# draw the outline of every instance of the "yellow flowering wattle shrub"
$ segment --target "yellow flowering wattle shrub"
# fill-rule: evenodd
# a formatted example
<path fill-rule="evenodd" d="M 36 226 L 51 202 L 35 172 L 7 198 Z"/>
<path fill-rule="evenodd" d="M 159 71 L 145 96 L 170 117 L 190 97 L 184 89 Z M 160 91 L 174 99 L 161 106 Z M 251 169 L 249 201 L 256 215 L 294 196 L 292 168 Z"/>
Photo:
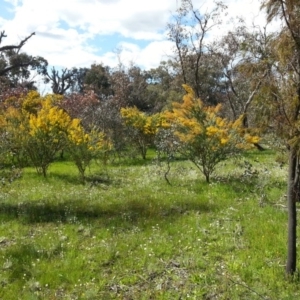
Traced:
<path fill-rule="evenodd" d="M 72 119 L 66 112 L 53 105 L 51 99 L 48 97 L 41 102 L 41 109 L 35 114 L 29 114 L 29 133 L 27 145 L 27 152 L 37 171 L 45 176 L 49 166 L 54 159 L 57 152 L 63 150 L 67 143 L 67 134 L 69 126 L 72 124 Z"/>
<path fill-rule="evenodd" d="M 28 120 L 27 116 L 23 114 L 21 110 L 14 107 L 8 107 L 4 113 L 0 117 L 0 123 L 1 145 L 2 155 L 5 155 L 15 166 L 22 167 L 27 162 L 26 155 L 26 146 L 28 131 Z"/>
<path fill-rule="evenodd" d="M 40 133 L 47 135 L 63 135 L 71 123 L 71 119 L 69 115 L 61 109 L 55 106 L 53 106 L 49 100 L 42 101 L 42 107 L 40 111 L 36 115 L 31 113 L 29 118 L 30 130 L 30 135 L 34 136 Z"/>
<path fill-rule="evenodd" d="M 26 94 L 22 94 L 19 98 L 8 98 L 6 105 L 3 105 L 3 110 L 0 115 L 0 133 L 3 141 L 5 140 L 7 151 L 20 161 L 20 157 L 28 157 L 36 169 L 38 173 L 46 176 L 48 167 L 54 160 L 58 151 L 68 150 L 71 158 L 76 165 L 82 178 L 84 178 L 84 173 L 86 168 L 94 158 L 106 158 L 111 146 L 103 133 L 96 130 L 86 132 L 82 126 L 80 119 L 72 119 L 68 113 L 57 106 L 62 100 L 62 95 L 49 94 L 43 97 L 37 91 L 30 91 Z M 14 99 L 16 105 L 10 105 Z"/>
<path fill-rule="evenodd" d="M 109 151 L 113 147 L 110 143 L 106 138 L 104 133 L 96 130 L 92 130 L 88 133 L 86 133 L 83 127 L 80 123 L 80 119 L 73 119 L 71 124 L 68 130 L 68 151 L 71 155 L 71 159 L 73 160 L 77 167 L 82 181 L 84 181 L 85 172 L 86 168 L 91 164 L 92 159 L 106 159 Z"/>
<path fill-rule="evenodd" d="M 25 96 L 20 99 L 21 101 L 21 107 L 23 111 L 24 112 L 32 114 L 36 114 L 39 109 L 41 108 L 43 99 L 37 91 L 29 91 Z"/>
<path fill-rule="evenodd" d="M 139 110 L 135 107 L 128 107 L 126 108 L 121 108 L 120 112 L 125 124 L 133 129 L 131 137 L 131 141 L 136 145 L 142 156 L 144 160 L 146 157 L 147 148 L 153 143 L 154 138 L 158 131 L 161 126 L 163 119 L 161 114 L 147 115 Z"/>
<path fill-rule="evenodd" d="M 188 85 L 183 85 L 187 93 L 183 98 L 183 102 L 179 103 L 173 103 L 173 110 L 164 112 L 164 117 L 167 123 L 164 127 L 168 127 L 172 129 L 176 137 L 180 142 L 179 152 L 194 163 L 205 176 L 207 183 L 210 179 L 210 176 L 215 170 L 218 163 L 237 153 L 241 149 L 247 145 L 259 142 L 259 137 L 246 134 L 242 124 L 243 116 L 234 121 L 230 121 L 224 118 L 219 115 L 221 105 L 213 106 L 205 106 L 201 100 L 196 98 L 192 89 Z"/>

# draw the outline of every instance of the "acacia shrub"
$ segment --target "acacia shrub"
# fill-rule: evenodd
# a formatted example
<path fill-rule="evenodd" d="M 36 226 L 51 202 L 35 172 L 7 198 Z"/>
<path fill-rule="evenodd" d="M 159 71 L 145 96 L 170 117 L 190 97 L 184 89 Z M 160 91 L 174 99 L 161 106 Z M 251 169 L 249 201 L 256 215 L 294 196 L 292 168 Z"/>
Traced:
<path fill-rule="evenodd" d="M 221 105 L 213 106 L 205 106 L 203 102 L 195 96 L 194 91 L 187 85 L 183 85 L 186 93 L 181 103 L 174 102 L 170 111 L 164 112 L 165 128 L 168 128 L 176 138 L 179 143 L 176 149 L 179 153 L 192 162 L 204 175 L 208 183 L 211 176 L 220 162 L 239 153 L 243 149 L 259 141 L 259 137 L 246 131 L 243 126 L 243 115 L 234 121 L 230 121 L 220 116 Z M 174 146 L 171 142 L 170 146 Z"/>
<path fill-rule="evenodd" d="M 143 159 L 146 159 L 147 150 L 150 146 L 154 145 L 154 139 L 162 123 L 162 115 L 158 113 L 152 115 L 148 115 L 135 107 L 128 107 L 124 108 L 121 108 L 120 112 L 126 126 L 132 129 L 131 134 L 129 137 L 129 141 L 134 145 L 141 155 Z"/>

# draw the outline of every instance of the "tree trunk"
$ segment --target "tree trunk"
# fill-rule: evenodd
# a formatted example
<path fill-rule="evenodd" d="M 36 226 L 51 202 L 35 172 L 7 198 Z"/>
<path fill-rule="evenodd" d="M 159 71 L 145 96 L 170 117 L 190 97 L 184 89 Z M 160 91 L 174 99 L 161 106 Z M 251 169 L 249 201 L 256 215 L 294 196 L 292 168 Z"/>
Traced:
<path fill-rule="evenodd" d="M 207 183 L 210 183 L 210 172 L 209 171 L 205 171 L 204 169 L 203 173 L 205 177 Z"/>
<path fill-rule="evenodd" d="M 286 273 L 289 275 L 293 275 L 296 270 L 296 264 L 297 254 L 296 243 L 297 237 L 296 233 L 297 219 L 296 203 L 298 199 L 299 177 L 299 166 L 298 155 L 295 149 L 291 148 L 289 151 L 289 158 L 288 181 L 287 199 L 288 217 L 288 243 L 287 256 Z"/>

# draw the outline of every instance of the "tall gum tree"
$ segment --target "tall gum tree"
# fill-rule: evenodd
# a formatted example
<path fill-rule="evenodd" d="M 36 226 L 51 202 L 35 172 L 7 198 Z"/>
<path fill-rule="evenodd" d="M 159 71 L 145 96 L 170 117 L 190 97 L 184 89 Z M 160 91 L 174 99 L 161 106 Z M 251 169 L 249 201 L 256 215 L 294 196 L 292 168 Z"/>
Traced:
<path fill-rule="evenodd" d="M 211 30 L 222 23 L 222 17 L 226 12 L 227 7 L 221 2 L 215 1 L 212 10 L 198 9 L 194 7 L 192 0 L 181 0 L 181 5 L 177 11 L 172 21 L 167 26 L 169 40 L 174 43 L 174 58 L 177 63 L 177 70 L 181 75 L 181 80 L 180 84 L 187 84 L 192 87 L 197 97 L 203 98 L 203 101 L 210 105 L 216 105 L 219 101 L 219 95 L 215 92 L 222 75 L 222 66 L 217 64 L 209 52 L 210 45 L 207 38 Z"/>
<path fill-rule="evenodd" d="M 271 116 L 278 135 L 284 138 L 287 143 L 289 158 L 287 189 L 288 225 L 288 242 L 286 272 L 288 275 L 292 275 L 296 272 L 297 252 L 296 245 L 297 237 L 296 233 L 297 217 L 296 202 L 300 201 L 300 195 L 299 191 L 300 187 L 300 119 L 300 4 L 299 0 L 264 0 L 262 6 L 267 14 L 267 21 L 281 20 L 281 29 L 274 43 L 273 49 L 274 51 L 273 55 L 277 58 L 277 62 L 274 66 L 274 81 L 270 82 L 269 99 L 265 102 L 270 102 L 272 109 Z"/>
<path fill-rule="evenodd" d="M 21 84 L 31 89 L 34 88 L 34 82 L 31 77 L 31 71 L 35 71 L 39 74 L 41 74 L 48 64 L 44 58 L 37 56 L 36 57 L 29 55 L 22 51 L 24 46 L 31 37 L 36 34 L 34 32 L 20 41 L 19 44 L 15 44 L 3 45 L 3 41 L 7 36 L 4 31 L 0 31 L 0 85 L 4 83 L 10 87 L 15 87 Z"/>
<path fill-rule="evenodd" d="M 256 96 L 260 91 L 262 87 L 268 79 L 269 69 L 271 65 L 268 58 L 269 44 L 271 39 L 271 35 L 267 34 L 266 27 L 262 28 L 253 27 L 252 30 L 247 28 L 243 22 L 240 26 L 229 32 L 220 39 L 215 41 L 210 50 L 215 60 L 219 62 L 222 66 L 223 78 L 223 94 L 226 111 L 226 115 L 232 119 L 237 119 L 239 115 L 243 114 L 244 118 L 243 123 L 246 128 L 249 124 L 249 120 L 254 119 L 255 111 L 252 103 Z"/>

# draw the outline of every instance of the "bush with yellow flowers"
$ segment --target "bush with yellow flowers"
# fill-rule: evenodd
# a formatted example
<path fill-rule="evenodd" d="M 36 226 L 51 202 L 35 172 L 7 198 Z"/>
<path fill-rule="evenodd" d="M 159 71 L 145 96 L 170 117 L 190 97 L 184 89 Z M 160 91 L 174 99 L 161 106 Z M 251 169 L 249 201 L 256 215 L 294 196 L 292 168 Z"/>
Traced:
<path fill-rule="evenodd" d="M 28 158 L 39 174 L 46 176 L 49 165 L 53 162 L 58 152 L 65 150 L 69 151 L 71 158 L 77 166 L 81 178 L 84 179 L 85 170 L 93 158 L 106 158 L 111 146 L 103 133 L 96 130 L 85 132 L 80 119 L 72 119 L 65 110 L 58 107 L 63 97 L 59 95 L 49 94 L 43 97 L 36 91 L 30 91 L 26 94 L 19 95 L 19 98 L 13 97 L 7 98 L 5 105 L 1 106 L 0 121 L 0 133 L 2 140 L 0 144 L 0 150 L 3 154 L 5 147 L 6 154 L 10 152 L 10 156 L 17 160 L 18 165 L 22 167 L 24 158 Z"/>
<path fill-rule="evenodd" d="M 221 105 L 213 106 L 205 106 L 201 100 L 196 98 L 192 89 L 186 85 L 182 85 L 186 91 L 186 95 L 183 98 L 183 102 L 179 103 L 172 103 L 173 109 L 164 113 L 165 120 L 167 120 L 166 128 L 170 128 L 180 143 L 180 147 L 177 148 L 181 154 L 195 164 L 195 165 L 204 175 L 208 183 L 211 175 L 215 170 L 219 162 L 226 160 L 229 157 L 236 154 L 247 145 L 259 142 L 259 137 L 245 132 L 242 124 L 243 116 L 234 121 L 230 121 L 224 118 L 219 115 Z"/>
<path fill-rule="evenodd" d="M 125 108 L 121 108 L 120 112 L 125 124 L 133 130 L 130 136 L 130 140 L 136 147 L 141 155 L 143 159 L 146 159 L 147 148 L 153 144 L 154 138 L 158 131 L 160 127 L 162 122 L 162 118 L 161 114 L 147 115 L 143 112 L 139 111 L 136 107 L 129 107 Z"/>
<path fill-rule="evenodd" d="M 111 147 L 110 142 L 106 139 L 105 134 L 95 129 L 92 130 L 88 133 L 86 133 L 83 127 L 80 123 L 80 119 L 73 119 L 72 123 L 68 130 L 68 145 L 67 149 L 70 154 L 71 158 L 74 162 L 78 169 L 81 181 L 85 181 L 85 173 L 86 169 L 90 164 L 93 159 L 107 159 L 108 154 Z"/>
<path fill-rule="evenodd" d="M 63 149 L 64 149 L 67 144 L 67 133 L 68 129 L 74 120 L 64 111 L 53 105 L 52 99 L 48 97 L 41 102 L 41 109 L 35 114 L 29 114 L 29 133 L 26 147 L 27 153 L 38 173 L 46 176 L 47 170 L 49 166 L 54 159 L 57 153 Z"/>
<path fill-rule="evenodd" d="M 36 114 L 41 107 L 42 99 L 37 91 L 30 91 L 26 93 L 13 94 L 7 97 L 1 104 L 1 116 L 0 114 L 1 122 L 1 147 L 6 147 L 6 153 L 15 165 L 21 167 L 28 163 L 28 160 L 26 152 L 26 144 L 28 139 L 29 127 L 29 118 L 30 114 Z"/>
<path fill-rule="evenodd" d="M 58 95 L 47 95 L 43 97 L 36 91 L 29 91 L 29 92 L 6 98 L 1 108 L 1 113 L 0 117 L 1 121 L 2 147 L 4 144 L 14 163 L 22 167 L 29 160 L 35 167 L 37 172 L 46 176 L 47 169 L 49 165 L 53 160 L 56 154 L 63 146 L 65 139 L 64 133 L 71 120 L 69 116 L 62 110 L 54 105 L 60 101 L 62 96 Z"/>

